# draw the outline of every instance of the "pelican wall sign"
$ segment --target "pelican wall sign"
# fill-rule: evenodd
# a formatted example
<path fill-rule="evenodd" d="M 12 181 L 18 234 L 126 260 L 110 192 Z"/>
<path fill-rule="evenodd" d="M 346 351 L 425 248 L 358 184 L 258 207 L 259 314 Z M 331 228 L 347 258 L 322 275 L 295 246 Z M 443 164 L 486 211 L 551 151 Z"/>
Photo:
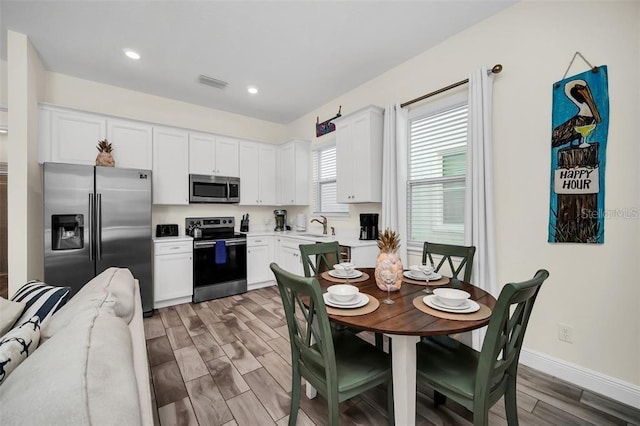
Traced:
<path fill-rule="evenodd" d="M 606 65 L 592 69 L 554 83 L 553 93 L 551 152 L 551 174 L 550 197 L 549 242 L 588 243 L 604 243 L 604 184 L 609 117 L 608 80 Z"/>

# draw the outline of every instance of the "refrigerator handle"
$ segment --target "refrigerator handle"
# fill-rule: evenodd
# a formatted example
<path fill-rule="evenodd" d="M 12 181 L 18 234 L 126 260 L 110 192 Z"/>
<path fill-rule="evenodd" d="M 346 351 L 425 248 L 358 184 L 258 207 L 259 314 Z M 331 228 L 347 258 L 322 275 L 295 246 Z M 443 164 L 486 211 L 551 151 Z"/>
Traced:
<path fill-rule="evenodd" d="M 97 199 L 96 212 L 96 260 L 101 260 L 102 231 L 102 218 L 101 199 L 101 195 L 99 192 L 96 196 Z"/>
<path fill-rule="evenodd" d="M 94 259 L 94 235 L 95 237 L 94 228 L 94 197 L 93 193 L 90 193 L 89 196 L 88 222 L 89 236 L 88 240 L 89 244 L 89 257 L 92 262 Z"/>

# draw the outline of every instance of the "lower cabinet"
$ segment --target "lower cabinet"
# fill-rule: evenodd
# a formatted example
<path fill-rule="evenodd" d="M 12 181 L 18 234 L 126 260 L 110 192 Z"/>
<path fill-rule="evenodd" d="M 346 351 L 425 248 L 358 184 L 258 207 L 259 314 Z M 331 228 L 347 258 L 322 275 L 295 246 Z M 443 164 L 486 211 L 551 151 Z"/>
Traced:
<path fill-rule="evenodd" d="M 154 240 L 154 264 L 153 268 L 154 300 L 154 308 L 160 308 L 178 304 L 191 302 L 193 291 L 193 258 L 192 256 L 193 244 L 191 239 L 181 241 L 169 238 Z"/>
<path fill-rule="evenodd" d="M 299 247 L 300 244 L 309 244 L 310 242 L 306 240 L 301 240 L 290 238 L 276 237 L 276 256 L 275 254 L 276 261 L 280 267 L 289 272 L 300 275 L 304 275 L 302 260 Z"/>
<path fill-rule="evenodd" d="M 263 236 L 261 237 L 251 237 L 247 238 L 247 278 L 248 290 L 252 290 L 273 284 L 274 277 L 269 267 L 273 259 L 272 252 L 272 236 Z"/>

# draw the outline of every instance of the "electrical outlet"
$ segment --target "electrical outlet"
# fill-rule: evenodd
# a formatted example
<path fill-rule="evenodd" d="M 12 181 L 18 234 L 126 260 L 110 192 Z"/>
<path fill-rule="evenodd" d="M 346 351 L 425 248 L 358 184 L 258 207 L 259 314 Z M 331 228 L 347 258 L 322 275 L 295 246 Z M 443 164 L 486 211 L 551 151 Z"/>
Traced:
<path fill-rule="evenodd" d="M 558 339 L 565 342 L 569 343 L 573 343 L 573 327 L 570 325 L 559 323 L 558 324 L 558 330 L 557 328 L 558 335 Z"/>

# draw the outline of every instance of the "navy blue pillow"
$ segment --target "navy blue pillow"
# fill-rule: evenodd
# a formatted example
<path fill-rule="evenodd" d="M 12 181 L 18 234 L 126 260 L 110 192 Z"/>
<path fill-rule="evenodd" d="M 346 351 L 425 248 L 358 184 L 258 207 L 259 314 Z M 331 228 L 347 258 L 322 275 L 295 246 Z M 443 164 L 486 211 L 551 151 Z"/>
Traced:
<path fill-rule="evenodd" d="M 35 316 L 40 317 L 40 324 L 44 324 L 50 317 L 66 303 L 69 297 L 70 287 L 59 287 L 51 286 L 39 281 L 35 280 L 29 282 L 24 285 L 15 293 L 11 299 L 13 301 L 26 303 L 25 309 L 22 314 L 14 324 L 20 324 Z"/>

